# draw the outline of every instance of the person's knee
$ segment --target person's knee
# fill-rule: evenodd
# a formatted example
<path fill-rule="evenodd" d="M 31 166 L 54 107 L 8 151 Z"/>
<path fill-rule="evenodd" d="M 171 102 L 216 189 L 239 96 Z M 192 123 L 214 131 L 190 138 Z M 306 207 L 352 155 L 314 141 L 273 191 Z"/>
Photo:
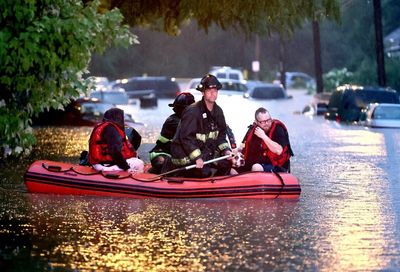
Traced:
<path fill-rule="evenodd" d="M 127 160 L 127 162 L 130 168 L 130 170 L 137 172 L 144 172 L 144 163 L 141 159 L 135 158 L 131 158 Z"/>
<path fill-rule="evenodd" d="M 261 164 L 253 164 L 251 171 L 264 171 L 264 170 Z"/>
<path fill-rule="evenodd" d="M 151 172 L 154 173 L 161 173 L 162 170 L 164 165 L 166 162 L 166 157 L 162 155 L 158 155 L 160 156 L 157 156 L 151 160 L 152 169 Z"/>
<path fill-rule="evenodd" d="M 229 175 L 231 170 L 231 162 L 226 160 L 223 161 L 219 162 L 216 167 L 217 172 L 216 170 L 215 176 L 222 176 Z"/>

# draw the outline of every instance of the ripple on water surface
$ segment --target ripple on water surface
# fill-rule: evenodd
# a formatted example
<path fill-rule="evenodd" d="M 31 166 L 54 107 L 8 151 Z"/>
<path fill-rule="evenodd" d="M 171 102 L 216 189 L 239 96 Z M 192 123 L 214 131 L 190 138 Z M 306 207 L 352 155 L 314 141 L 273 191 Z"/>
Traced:
<path fill-rule="evenodd" d="M 290 222 L 292 213 L 296 211 L 297 201 L 286 201 L 204 200 L 199 201 L 183 200 L 139 200 L 106 198 L 102 199 L 82 197 L 62 197 L 31 195 L 28 200 L 33 204 L 30 223 L 35 234 L 31 240 L 36 245 L 33 256 L 49 259 L 53 266 L 82 270 L 89 269 L 101 269 L 143 271 L 212 271 L 224 269 L 237 270 L 261 270 L 278 266 L 287 267 L 286 261 L 297 259 L 290 250 L 295 244 L 288 244 L 291 234 Z M 61 243 L 51 243 L 58 239 Z M 296 260 L 291 264 L 295 268 Z"/>

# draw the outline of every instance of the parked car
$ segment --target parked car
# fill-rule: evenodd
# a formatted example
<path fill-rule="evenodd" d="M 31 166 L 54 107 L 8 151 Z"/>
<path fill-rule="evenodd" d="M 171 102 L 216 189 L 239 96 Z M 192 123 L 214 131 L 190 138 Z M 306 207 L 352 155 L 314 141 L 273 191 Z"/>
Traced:
<path fill-rule="evenodd" d="M 265 83 L 266 83 L 266 82 L 258 80 L 246 80 L 245 84 L 248 90 L 249 90 L 257 86 L 258 85 Z"/>
<path fill-rule="evenodd" d="M 327 112 L 329 100 L 331 96 L 331 93 L 327 92 L 322 92 L 324 93 L 318 93 L 313 96 L 311 101 L 310 104 L 306 105 L 303 110 L 302 112 L 303 114 L 314 115 L 323 115 Z"/>
<path fill-rule="evenodd" d="M 189 92 L 196 91 L 196 88 L 199 83 L 200 83 L 201 79 L 202 78 L 194 78 L 190 80 L 187 86 L 185 91 L 191 91 Z"/>
<path fill-rule="evenodd" d="M 244 80 L 244 77 L 242 71 L 238 69 L 234 69 L 228 66 L 215 66 L 210 69 L 209 73 L 217 77 L 219 81 L 221 79 L 240 80 Z"/>
<path fill-rule="evenodd" d="M 329 120 L 335 120 L 339 122 L 355 122 L 360 121 L 361 111 L 367 107 L 369 103 L 383 103 L 400 104 L 399 97 L 396 91 L 392 89 L 379 87 L 367 87 L 351 85 L 344 85 L 337 88 L 332 94 L 330 98 L 327 111 L 324 116 Z"/>
<path fill-rule="evenodd" d="M 255 85 L 250 89 L 246 91 L 243 95 L 243 97 L 247 98 L 258 99 L 284 99 L 291 98 L 293 97 L 288 95 L 286 89 L 284 89 L 282 85 L 278 84 L 263 83 L 261 84 L 262 83 Z"/>
<path fill-rule="evenodd" d="M 103 91 L 110 90 L 111 88 L 110 83 L 107 77 L 94 76 L 90 76 L 92 77 L 87 78 L 91 80 L 93 87 L 93 89 L 99 91 Z"/>
<path fill-rule="evenodd" d="M 300 88 L 310 88 L 315 89 L 315 79 L 309 75 L 305 73 L 299 72 L 286 72 L 285 75 L 285 82 L 286 88 L 295 88 L 293 89 Z M 280 75 L 278 72 L 276 79 L 275 78 L 274 83 L 279 83 L 281 82 Z"/>
<path fill-rule="evenodd" d="M 88 98 L 81 98 L 76 100 L 75 99 L 71 99 L 68 105 L 66 105 L 64 109 L 47 109 L 40 113 L 36 116 L 32 118 L 32 125 L 35 126 L 92 126 L 99 121 L 99 117 L 93 118 L 93 116 L 89 116 L 85 115 L 82 111 L 82 103 L 88 102 L 91 103 L 98 103 L 97 100 L 93 100 Z"/>
<path fill-rule="evenodd" d="M 218 79 L 222 86 L 218 93 L 219 96 L 242 96 L 247 90 L 247 88 L 244 82 L 246 81 L 238 80 L 222 79 Z M 199 85 L 201 80 L 201 78 L 193 78 L 189 83 L 186 90 L 182 92 L 188 92 L 192 93 L 195 97 L 197 99 L 201 98 L 201 94 L 202 93 L 197 90 L 196 89 L 197 85 Z"/>
<path fill-rule="evenodd" d="M 90 93 L 89 97 L 92 98 L 98 99 L 104 103 L 111 104 L 120 104 L 125 105 L 129 103 L 129 98 L 125 91 L 94 91 Z"/>
<path fill-rule="evenodd" d="M 174 78 L 166 77 L 149 77 L 132 77 L 127 79 L 123 79 L 115 81 L 113 87 L 119 87 L 124 88 L 130 98 L 139 98 L 145 96 L 152 96 L 153 93 L 156 98 L 175 98 L 178 93 L 179 95 L 180 89 L 178 84 Z"/>
<path fill-rule="evenodd" d="M 106 92 L 101 92 L 104 94 L 100 94 L 100 92 L 92 92 L 90 97 L 83 97 L 77 100 L 76 102 L 79 107 L 82 117 L 82 119 L 93 122 L 93 124 L 100 122 L 103 118 L 104 113 L 109 109 L 113 107 L 117 107 L 124 110 L 124 120 L 126 125 L 132 127 L 139 127 L 144 126 L 144 124 L 133 119 L 132 115 L 125 110 L 128 109 L 130 104 L 127 96 L 125 92 L 109 91 Z"/>
<path fill-rule="evenodd" d="M 89 97 L 84 97 L 78 100 L 80 104 L 80 108 L 81 112 L 85 117 L 87 119 L 95 119 L 100 120 L 105 112 L 109 109 L 113 107 L 117 107 L 121 108 L 129 104 L 129 99 L 127 95 L 124 91 L 94 91 L 90 93 Z"/>
<path fill-rule="evenodd" d="M 383 128 L 400 128 L 400 104 L 371 103 L 363 112 L 360 123 L 363 125 L 370 127 Z"/>
<path fill-rule="evenodd" d="M 124 109 L 129 107 L 129 100 L 125 92 L 117 91 L 92 91 L 89 97 L 83 96 L 77 99 L 71 99 L 69 104 L 66 105 L 64 109 L 52 109 L 46 110 L 38 115 L 37 117 L 32 118 L 32 122 L 33 126 L 93 126 L 102 120 L 104 112 L 113 107 L 118 107 Z M 132 127 L 140 127 L 145 125 L 134 120 L 131 114 L 125 112 L 125 124 Z"/>

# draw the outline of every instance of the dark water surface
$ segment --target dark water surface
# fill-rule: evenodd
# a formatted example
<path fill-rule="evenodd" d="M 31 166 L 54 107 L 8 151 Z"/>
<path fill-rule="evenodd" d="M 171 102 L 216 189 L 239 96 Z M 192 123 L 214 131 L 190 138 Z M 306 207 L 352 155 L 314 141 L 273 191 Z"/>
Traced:
<path fill-rule="evenodd" d="M 268 108 L 273 116 L 284 121 L 288 128 L 295 155 L 292 161 L 292 173 L 301 180 L 302 193 L 299 200 L 236 200 L 201 199 L 192 200 L 156 199 L 139 199 L 31 194 L 26 193 L 23 183 L 23 174 L 28 164 L 38 159 L 77 162 L 81 150 L 86 149 L 91 128 L 39 128 L 35 130 L 39 142 L 30 158 L 12 164 L 7 163 L 1 167 L 0 212 L 0 268 L 4 271 L 41 271 L 45 270 L 68 271 L 313 271 L 398 271 L 400 264 L 400 186 L 400 129 L 372 129 L 329 122 L 320 117 L 308 117 L 297 114 L 311 97 L 297 92 L 292 100 L 261 102 L 248 101 L 240 98 L 219 99 L 228 123 L 234 130 L 237 140 L 241 140 L 248 124 L 252 122 L 255 109 L 261 105 Z M 148 160 L 147 152 L 153 145 L 164 120 L 171 112 L 167 101 L 160 101 L 157 111 L 132 109 L 132 114 L 148 126 L 138 128 L 143 137 L 143 143 L 139 151 L 144 160 Z"/>

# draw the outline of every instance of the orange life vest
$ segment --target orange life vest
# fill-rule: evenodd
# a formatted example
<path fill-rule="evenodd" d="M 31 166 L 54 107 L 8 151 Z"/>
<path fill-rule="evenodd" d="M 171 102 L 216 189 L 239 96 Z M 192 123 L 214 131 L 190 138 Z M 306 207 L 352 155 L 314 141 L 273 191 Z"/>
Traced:
<path fill-rule="evenodd" d="M 283 146 L 282 154 L 278 155 L 269 150 L 266 144 L 261 139 L 262 149 L 262 155 L 267 157 L 273 166 L 282 166 L 289 160 L 292 155 L 290 144 L 284 147 Z M 246 160 L 251 154 L 247 151 L 250 150 L 249 145 L 251 145 L 252 137 L 254 136 L 254 132 L 257 126 L 254 125 L 247 134 L 245 140 L 245 146 L 243 150 L 244 159 Z M 277 126 L 281 126 L 285 131 L 286 135 L 288 133 L 286 127 L 281 121 L 274 119 L 272 123 L 271 128 L 267 135 L 271 140 Z"/>
<path fill-rule="evenodd" d="M 112 163 L 113 160 L 110 154 L 106 143 L 102 142 L 101 137 L 102 133 L 104 129 L 107 125 L 113 125 L 117 130 L 120 136 L 124 139 L 121 151 L 124 159 L 132 158 L 138 156 L 134 149 L 132 145 L 127 138 L 124 131 L 120 127 L 115 124 L 111 122 L 102 122 L 104 123 L 97 124 L 94 129 L 89 140 L 89 163 L 93 165 L 93 164 L 104 163 Z"/>

